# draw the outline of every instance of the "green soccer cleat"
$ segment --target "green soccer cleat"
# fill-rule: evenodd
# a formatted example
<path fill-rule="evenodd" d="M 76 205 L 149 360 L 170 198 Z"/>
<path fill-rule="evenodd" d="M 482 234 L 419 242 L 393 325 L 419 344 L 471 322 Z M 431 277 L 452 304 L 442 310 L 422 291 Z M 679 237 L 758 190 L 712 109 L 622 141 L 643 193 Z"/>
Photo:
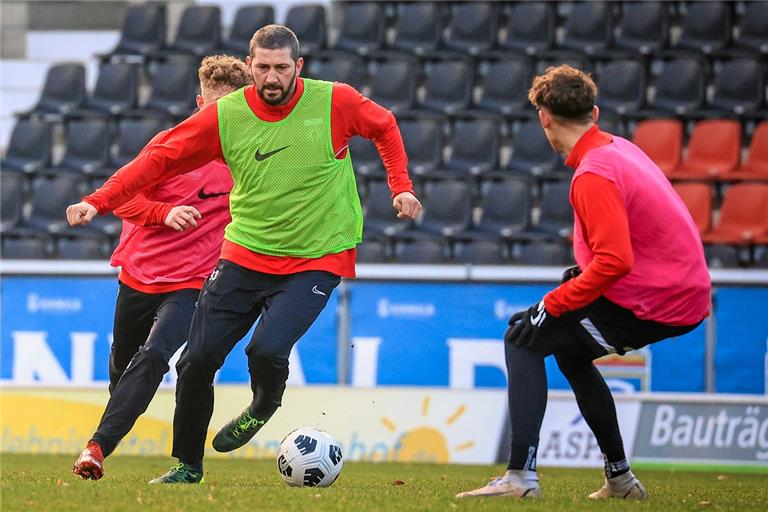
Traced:
<path fill-rule="evenodd" d="M 234 418 L 219 430 L 212 442 L 214 449 L 220 452 L 228 452 L 244 446 L 263 426 L 268 421 L 257 419 L 252 417 L 248 408 L 239 415 Z"/>
<path fill-rule="evenodd" d="M 171 468 L 168 472 L 161 476 L 150 481 L 149 484 L 191 484 L 204 483 L 204 477 L 202 471 L 195 470 L 183 463 L 179 463 L 171 467 Z"/>

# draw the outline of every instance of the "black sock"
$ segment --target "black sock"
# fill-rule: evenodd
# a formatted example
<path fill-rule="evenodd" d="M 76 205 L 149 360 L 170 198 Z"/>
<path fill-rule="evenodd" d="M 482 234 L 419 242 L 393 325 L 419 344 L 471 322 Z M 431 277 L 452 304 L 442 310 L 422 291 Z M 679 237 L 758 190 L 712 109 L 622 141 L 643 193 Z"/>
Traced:
<path fill-rule="evenodd" d="M 507 470 L 523 470 L 536 471 L 536 466 L 537 446 L 533 445 L 515 443 L 511 443 L 510 458 Z"/>
<path fill-rule="evenodd" d="M 621 461 L 610 462 L 607 455 L 603 454 L 604 460 L 604 469 L 606 478 L 614 478 L 623 474 L 629 472 L 630 468 L 628 461 L 625 459 L 619 460 Z"/>
<path fill-rule="evenodd" d="M 179 463 L 180 461 L 186 468 L 195 472 L 202 473 L 203 471 L 203 466 L 202 461 L 196 462 L 195 463 L 183 461 L 179 459 Z"/>

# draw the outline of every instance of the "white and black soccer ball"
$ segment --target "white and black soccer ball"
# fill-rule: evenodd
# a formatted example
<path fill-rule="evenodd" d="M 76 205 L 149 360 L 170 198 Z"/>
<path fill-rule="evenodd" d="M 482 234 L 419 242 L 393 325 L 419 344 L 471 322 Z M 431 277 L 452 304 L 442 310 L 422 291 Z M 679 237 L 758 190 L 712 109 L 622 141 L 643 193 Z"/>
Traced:
<path fill-rule="evenodd" d="M 327 432 L 309 427 L 304 427 L 295 430 L 288 434 L 282 441 L 277 453 L 277 461 L 278 469 L 283 479 L 288 485 L 298 487 L 327 487 L 334 483 L 342 470 L 343 462 L 341 447 L 340 443 Z"/>

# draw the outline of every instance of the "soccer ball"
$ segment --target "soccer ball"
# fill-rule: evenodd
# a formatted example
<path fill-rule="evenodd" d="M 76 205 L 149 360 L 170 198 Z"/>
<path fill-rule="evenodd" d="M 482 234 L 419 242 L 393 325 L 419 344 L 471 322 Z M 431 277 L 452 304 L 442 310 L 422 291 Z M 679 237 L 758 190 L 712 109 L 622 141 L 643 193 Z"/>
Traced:
<path fill-rule="evenodd" d="M 340 443 L 325 431 L 309 427 L 305 427 L 294 430 L 283 439 L 277 453 L 277 461 L 278 469 L 283 479 L 288 485 L 296 487 L 328 487 L 339 477 L 343 464 L 342 453 Z"/>

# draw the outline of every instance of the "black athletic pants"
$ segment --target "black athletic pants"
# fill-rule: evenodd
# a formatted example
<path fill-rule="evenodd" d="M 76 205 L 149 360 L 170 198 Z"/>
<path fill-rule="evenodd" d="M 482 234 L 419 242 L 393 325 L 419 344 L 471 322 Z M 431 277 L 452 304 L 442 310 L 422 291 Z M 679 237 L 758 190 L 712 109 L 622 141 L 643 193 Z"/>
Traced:
<path fill-rule="evenodd" d="M 286 275 L 265 274 L 248 269 L 226 260 L 221 260 L 207 281 L 200 295 L 198 307 L 193 319 L 188 343 L 177 365 L 178 376 L 174 420 L 173 456 L 185 463 L 195 466 L 202 464 L 207 429 L 212 415 L 214 398 L 213 383 L 216 371 L 222 366 L 227 355 L 260 317 L 260 321 L 246 350 L 253 394 L 250 410 L 253 416 L 260 419 L 268 419 L 280 405 L 288 376 L 288 361 L 292 347 L 309 328 L 326 305 L 329 297 L 341 280 L 338 276 L 322 271 L 309 271 Z"/>
<path fill-rule="evenodd" d="M 629 350 L 638 349 L 666 338 L 683 335 L 698 326 L 671 326 L 651 321 L 638 319 L 632 312 L 604 298 L 600 298 L 581 309 L 564 314 L 555 319 L 539 344 L 531 348 L 505 344 L 506 363 L 508 371 L 508 393 L 511 434 L 511 449 L 509 469 L 535 469 L 535 453 L 547 401 L 547 383 L 544 360 L 547 355 L 554 355 L 560 369 L 573 389 L 579 408 L 609 462 L 619 462 L 625 459 L 613 398 L 602 376 L 592 362 L 596 358 L 615 352 L 622 354 Z"/>
<path fill-rule="evenodd" d="M 148 294 L 137 291 L 121 283 L 116 303 L 110 361 L 110 398 L 93 439 L 99 443 L 105 456 L 113 452 L 116 446 L 131 429 L 140 415 L 146 410 L 165 374 L 168 370 L 168 362 L 173 355 L 186 341 L 199 292 L 195 289 L 187 289 L 161 294 Z"/>

